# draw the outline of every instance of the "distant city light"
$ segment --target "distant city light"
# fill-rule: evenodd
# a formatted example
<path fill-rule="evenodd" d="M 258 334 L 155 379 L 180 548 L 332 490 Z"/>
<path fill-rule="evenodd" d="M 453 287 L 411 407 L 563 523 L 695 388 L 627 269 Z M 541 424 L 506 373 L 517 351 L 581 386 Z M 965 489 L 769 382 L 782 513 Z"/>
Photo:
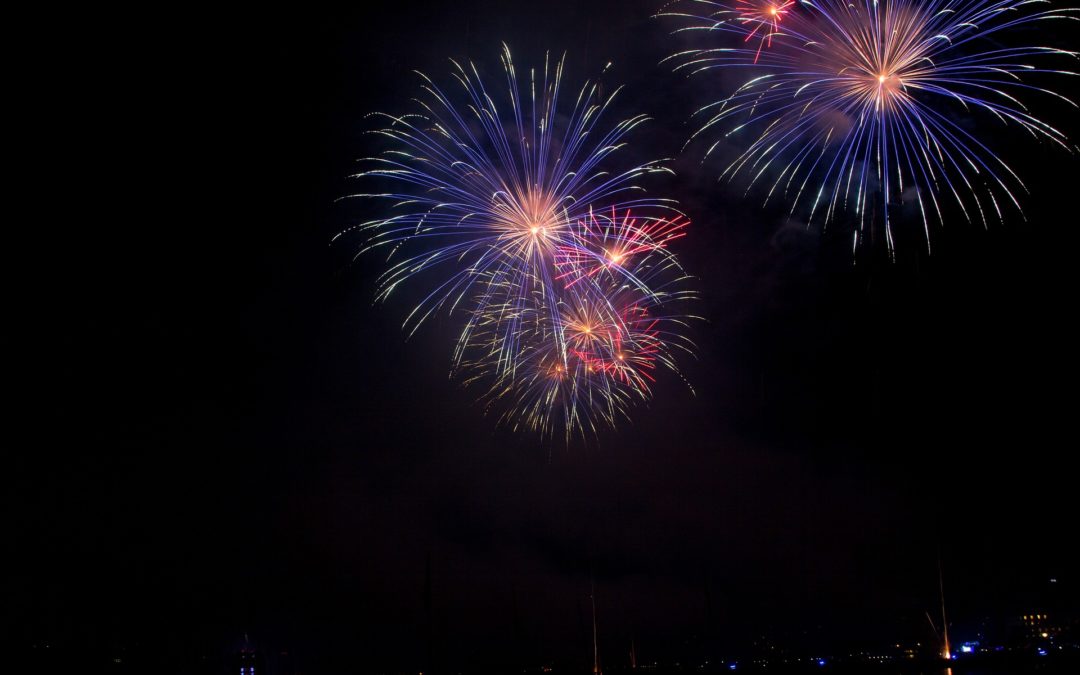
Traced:
<path fill-rule="evenodd" d="M 826 660 L 822 658 L 817 660 L 817 665 L 822 667 L 826 665 Z"/>

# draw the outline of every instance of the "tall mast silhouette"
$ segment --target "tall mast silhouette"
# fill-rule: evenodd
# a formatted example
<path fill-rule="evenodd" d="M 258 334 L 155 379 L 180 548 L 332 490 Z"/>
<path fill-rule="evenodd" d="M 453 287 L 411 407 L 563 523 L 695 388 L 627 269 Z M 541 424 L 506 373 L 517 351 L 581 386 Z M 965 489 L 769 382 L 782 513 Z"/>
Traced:
<path fill-rule="evenodd" d="M 596 606 L 595 595 L 595 583 L 593 579 L 590 579 L 590 598 L 592 610 L 593 646 L 593 675 L 601 675 L 598 651 L 598 630 Z"/>
<path fill-rule="evenodd" d="M 942 630 L 943 640 L 943 658 L 950 661 L 951 655 L 948 633 L 948 625 L 946 615 L 943 585 L 943 573 L 940 555 L 939 552 L 938 564 L 939 562 L 939 590 L 941 602 L 941 613 L 943 626 Z"/>

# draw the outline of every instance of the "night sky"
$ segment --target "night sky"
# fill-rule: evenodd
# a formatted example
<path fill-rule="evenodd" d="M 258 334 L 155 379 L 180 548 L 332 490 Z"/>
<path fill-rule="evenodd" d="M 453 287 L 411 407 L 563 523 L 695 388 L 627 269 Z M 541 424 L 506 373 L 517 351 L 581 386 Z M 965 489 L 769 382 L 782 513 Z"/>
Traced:
<path fill-rule="evenodd" d="M 927 255 L 919 220 L 900 223 L 895 263 L 877 245 L 852 256 L 849 221 L 808 228 L 739 183 L 718 183 L 719 163 L 700 164 L 704 146 L 692 145 L 673 162 L 678 175 L 657 184 L 693 218 L 689 236 L 673 244 L 700 289 L 699 358 L 681 364 L 697 395 L 669 377 L 631 422 L 588 443 L 547 442 L 499 428 L 448 374 L 456 318 L 440 317 L 407 341 L 399 326 L 422 288 L 373 306 L 380 257 L 360 257 L 329 239 L 376 207 L 337 199 L 358 188 L 347 176 L 372 149 L 366 112 L 410 112 L 420 70 L 446 81 L 450 57 L 472 58 L 494 77 L 503 40 L 521 68 L 567 51 L 567 82 L 575 87 L 613 62 L 604 84 L 625 84 L 611 120 L 646 111 L 654 119 L 632 135 L 631 157 L 675 156 L 692 129 L 690 111 L 710 98 L 706 79 L 687 80 L 656 64 L 676 46 L 653 1 L 409 3 L 337 14 L 263 7 L 247 12 L 154 8 L 145 15 L 56 16 L 38 27 L 43 45 L 64 45 L 64 54 L 35 85 L 44 124 L 29 172 L 43 184 L 31 216 L 10 221 L 17 335 L 4 478 L 4 557 L 15 569 L 2 577 L 4 632 L 25 650 L 44 643 L 94 655 L 152 647 L 176 664 L 235 649 L 246 634 L 265 651 L 292 650 L 306 672 L 459 669 L 589 661 L 589 579 L 595 581 L 603 659 L 624 664 L 632 638 L 642 660 L 689 658 L 723 649 L 735 653 L 762 635 L 792 645 L 826 646 L 933 639 L 923 613 L 938 606 L 938 558 L 955 624 L 1022 610 L 1055 577 L 1059 602 L 1077 607 L 1075 428 L 1076 412 L 1076 155 L 995 127 L 994 145 L 1026 181 L 1025 210 L 987 228 L 955 219 L 932 231 L 933 254 Z M 1080 138 L 1075 110 L 1047 103 L 1041 114 Z"/>

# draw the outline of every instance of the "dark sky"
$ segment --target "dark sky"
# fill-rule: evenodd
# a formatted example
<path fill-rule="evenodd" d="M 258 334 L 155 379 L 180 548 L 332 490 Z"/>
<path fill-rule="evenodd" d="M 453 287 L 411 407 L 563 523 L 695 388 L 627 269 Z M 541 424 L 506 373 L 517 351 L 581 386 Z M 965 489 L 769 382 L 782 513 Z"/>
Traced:
<path fill-rule="evenodd" d="M 1059 602 L 1076 603 L 1074 429 L 1077 378 L 1075 156 L 996 129 L 994 141 L 1029 184 L 1024 211 L 986 229 L 956 220 L 934 231 L 934 255 L 921 249 L 919 224 L 902 226 L 896 263 L 874 250 L 852 257 L 846 226 L 808 229 L 723 182 L 694 145 L 674 163 L 680 176 L 658 186 L 680 201 L 694 222 L 677 249 L 701 288 L 700 359 L 682 364 L 697 393 L 669 380 L 623 429 L 568 447 L 502 431 L 447 377 L 454 320 L 434 321 L 408 342 L 399 329 L 413 292 L 385 305 L 372 306 L 379 261 L 328 245 L 365 207 L 334 201 L 357 187 L 345 178 L 369 149 L 367 111 L 409 111 L 419 69 L 443 79 L 451 56 L 473 58 L 494 73 L 502 40 L 521 66 L 567 50 L 567 81 L 577 84 L 614 62 L 605 81 L 628 85 L 613 118 L 644 111 L 656 118 L 632 138 L 643 157 L 674 156 L 688 134 L 691 107 L 709 99 L 708 87 L 656 65 L 673 47 L 651 1 L 581 3 L 413 2 L 336 14 L 305 9 L 228 12 L 155 8 L 147 14 L 53 17 L 39 24 L 41 50 L 58 56 L 33 83 L 46 131 L 29 135 L 38 148 L 28 169 L 43 185 L 31 217 L 10 223 L 19 335 L 5 476 L 5 559 L 16 563 L 1 583 L 7 634 L 24 646 L 46 642 L 96 653 L 150 643 L 177 659 L 229 650 L 247 632 L 267 650 L 294 649 L 310 672 L 353 661 L 363 670 L 424 668 L 429 632 L 436 665 L 451 667 L 584 661 L 590 576 L 596 581 L 604 658 L 621 664 L 633 637 L 643 660 L 740 649 L 759 634 L 801 645 L 929 638 L 923 613 L 936 606 L 938 550 L 956 622 L 1024 608 L 1056 577 Z M 1075 133 L 1076 114 L 1049 104 L 1045 116 Z"/>

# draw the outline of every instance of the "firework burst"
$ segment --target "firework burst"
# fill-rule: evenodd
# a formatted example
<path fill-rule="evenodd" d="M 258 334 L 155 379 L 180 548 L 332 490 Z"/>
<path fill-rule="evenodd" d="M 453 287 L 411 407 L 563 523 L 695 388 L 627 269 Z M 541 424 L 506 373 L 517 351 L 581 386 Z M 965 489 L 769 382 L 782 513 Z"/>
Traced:
<path fill-rule="evenodd" d="M 690 291 L 645 294 L 630 285 L 610 286 L 607 294 L 584 294 L 564 289 L 550 313 L 536 306 L 519 323 L 523 328 L 516 337 L 512 369 L 491 366 L 506 356 L 506 342 L 494 327 L 498 321 L 481 314 L 477 328 L 458 362 L 457 375 L 466 385 L 481 387 L 481 399 L 489 411 L 498 414 L 499 422 L 515 430 L 530 429 L 548 437 L 561 429 L 567 437 L 595 435 L 601 427 L 615 427 L 620 420 L 629 419 L 632 405 L 649 400 L 659 367 L 679 374 L 675 352 L 693 353 L 693 343 L 685 336 L 688 323 L 693 317 L 670 313 L 681 301 L 693 298 Z"/>
<path fill-rule="evenodd" d="M 756 64 L 762 48 L 771 47 L 773 35 L 780 31 L 780 23 L 795 4 L 795 0 L 739 0 L 736 4 L 735 10 L 742 29 L 746 34 L 743 42 L 749 42 L 757 38 L 758 46 L 754 60 Z"/>
<path fill-rule="evenodd" d="M 379 281 L 378 299 L 386 299 L 405 280 L 437 267 L 447 270 L 405 321 L 409 334 L 440 308 L 457 306 L 463 299 L 495 289 L 523 301 L 538 292 L 551 290 L 550 259 L 566 240 L 574 223 L 586 216 L 593 205 L 666 209 L 670 203 L 645 197 L 635 180 L 651 173 L 671 172 L 659 162 L 647 162 L 613 174 L 604 162 L 625 145 L 625 136 L 647 118 L 639 115 L 605 127 L 601 122 L 617 92 L 602 98 L 597 83 L 585 83 L 571 108 L 559 108 L 564 61 L 546 62 L 541 72 L 529 71 L 527 88 L 522 86 L 507 47 L 502 56 L 506 88 L 502 98 L 489 91 L 475 66 L 452 62 L 458 98 L 447 93 L 422 73 L 424 97 L 418 100 L 421 113 L 399 116 L 375 113 L 389 124 L 373 133 L 391 141 L 382 155 L 361 160 L 368 167 L 354 178 L 383 179 L 393 190 L 350 195 L 385 200 L 388 214 L 340 233 L 338 237 L 359 231 L 364 238 L 357 255 L 383 248 L 391 264 Z M 497 295 L 488 300 L 494 307 L 506 299 Z"/>
<path fill-rule="evenodd" d="M 647 197 L 637 182 L 650 174 L 671 172 L 660 162 L 646 162 L 621 171 L 611 170 L 612 155 L 626 145 L 626 135 L 647 119 L 640 115 L 606 126 L 604 119 L 616 92 L 604 97 L 598 84 L 588 82 L 577 93 L 572 106 L 560 106 L 564 61 L 546 61 L 541 71 L 529 71 L 526 85 L 520 82 L 508 49 L 503 48 L 504 91 L 489 90 L 475 65 L 453 62 L 453 95 L 422 74 L 424 96 L 418 100 L 420 113 L 401 116 L 378 115 L 388 123 L 375 132 L 390 146 L 381 155 L 363 160 L 365 169 L 354 176 L 391 188 L 351 195 L 383 201 L 386 213 L 337 235 L 360 237 L 358 255 L 383 250 L 389 265 L 378 281 L 377 299 L 386 300 L 404 281 L 428 281 L 423 297 L 404 321 L 408 335 L 440 310 L 463 318 L 451 369 L 464 383 L 482 387 L 484 404 L 513 429 L 529 428 L 550 436 L 560 426 L 569 436 L 612 425 L 628 415 L 629 404 L 651 395 L 646 374 L 661 364 L 676 370 L 665 336 L 671 334 L 679 350 L 692 347 L 681 335 L 683 323 L 656 318 L 647 328 L 639 316 L 629 321 L 631 305 L 662 313 L 693 294 L 683 289 L 687 278 L 667 245 L 684 234 L 688 223 L 671 201 Z"/>
<path fill-rule="evenodd" d="M 780 31 L 781 22 L 796 6 L 796 0 L 737 0 L 728 3 L 709 0 L 676 0 L 657 16 L 672 17 L 688 20 L 689 24 L 678 32 L 721 31 L 739 34 L 743 43 L 757 42 L 753 63 L 757 62 L 762 49 L 771 46 L 773 37 Z"/>
<path fill-rule="evenodd" d="M 688 277 L 666 244 L 682 235 L 688 223 L 684 218 L 670 221 L 613 213 L 607 218 L 590 213 L 558 249 L 551 264 L 555 281 L 549 295 L 523 303 L 485 304 L 469 315 L 468 339 L 458 344 L 454 359 L 456 376 L 469 387 L 480 387 L 487 410 L 498 413 L 499 422 L 515 430 L 527 428 L 549 437 L 561 428 L 568 440 L 572 435 L 588 436 L 630 417 L 632 405 L 651 399 L 656 370 L 663 369 L 680 376 L 676 355 L 693 355 L 694 347 L 687 330 L 694 317 L 684 312 L 695 297 Z M 511 322 L 517 329 L 509 335 L 502 328 Z M 509 293 L 497 292 L 491 296 L 508 297 Z"/>
<path fill-rule="evenodd" d="M 788 199 L 793 207 L 808 201 L 810 220 L 820 213 L 827 223 L 841 208 L 853 208 L 858 220 L 853 245 L 857 246 L 879 213 L 889 254 L 895 253 L 890 211 L 902 202 L 916 205 L 929 246 L 931 221 L 942 222 L 946 201 L 954 203 L 969 221 L 1001 220 L 1003 203 L 1021 207 L 1017 194 L 1027 189 L 1017 174 L 993 152 L 985 123 L 1015 126 L 1037 140 L 1049 141 L 1071 150 L 1063 133 L 1032 114 L 1025 100 L 1042 95 L 1075 104 L 1041 84 L 1043 75 L 1073 75 L 1051 64 L 1077 53 L 1056 48 L 1026 45 L 1027 28 L 1050 27 L 1076 18 L 1076 10 L 1054 8 L 1044 0 L 884 0 L 879 1 L 804 0 L 773 30 L 771 47 L 764 50 L 738 45 L 693 49 L 670 56 L 677 70 L 700 75 L 719 69 L 747 67 L 754 72 L 730 95 L 697 111 L 705 120 L 693 137 L 728 128 L 707 150 L 707 157 L 725 140 L 750 139 L 723 171 L 722 178 L 746 174 L 750 187 L 761 181 L 769 186 L 766 201 L 775 195 Z M 680 31 L 740 31 L 747 37 L 755 34 L 751 23 L 726 19 L 739 13 L 740 4 L 692 0 L 685 4 L 705 11 L 669 12 L 687 23 Z"/>
<path fill-rule="evenodd" d="M 556 250 L 554 264 L 559 273 L 556 278 L 570 287 L 604 272 L 622 277 L 648 294 L 648 286 L 639 279 L 637 271 L 652 270 L 656 265 L 678 267 L 676 259 L 667 249 L 668 243 L 685 235 L 689 220 L 679 215 L 673 218 L 653 217 L 636 217 L 629 209 L 621 214 L 613 208 L 608 214 L 591 213 L 580 221 Z"/>

